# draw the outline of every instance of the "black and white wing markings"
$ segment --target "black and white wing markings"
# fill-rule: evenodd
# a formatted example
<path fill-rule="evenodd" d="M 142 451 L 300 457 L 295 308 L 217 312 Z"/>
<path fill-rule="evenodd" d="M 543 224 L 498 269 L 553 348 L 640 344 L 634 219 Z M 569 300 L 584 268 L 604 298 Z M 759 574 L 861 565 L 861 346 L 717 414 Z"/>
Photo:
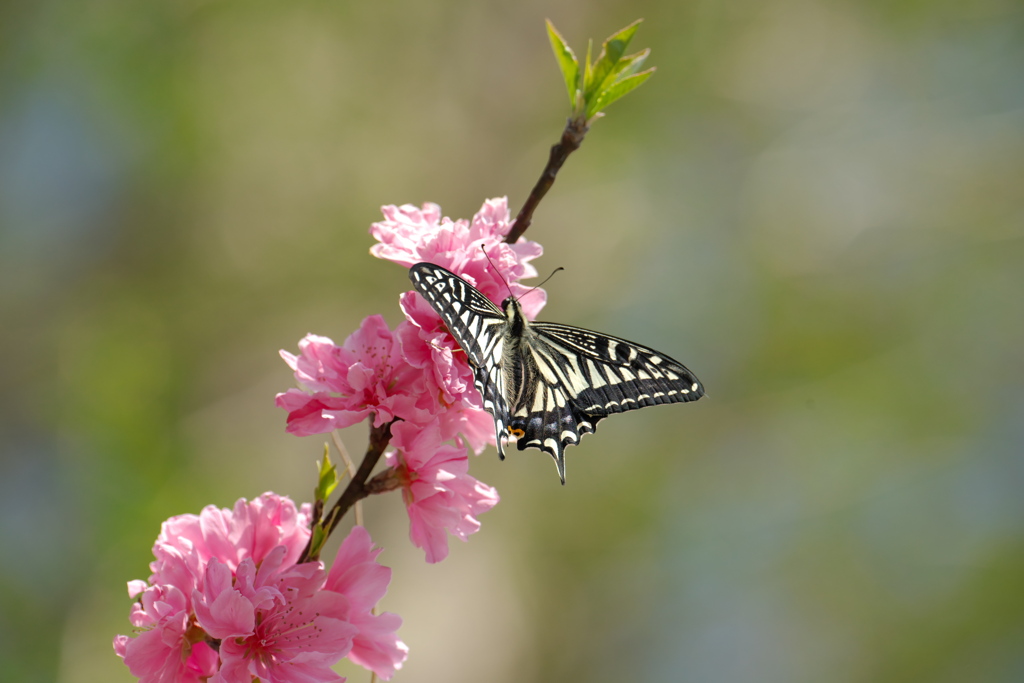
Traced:
<path fill-rule="evenodd" d="M 445 322 L 455 339 L 467 353 L 484 406 L 494 417 L 499 455 L 504 458 L 503 439 L 516 436 L 519 451 L 533 446 L 553 456 L 561 481 L 565 482 L 564 447 L 578 443 L 582 435 L 594 432 L 599 421 L 609 415 L 652 405 L 693 401 L 705 394 L 700 382 L 685 366 L 660 352 L 626 340 L 562 324 L 528 323 L 517 300 L 511 297 L 504 300 L 500 309 L 463 279 L 438 266 L 422 262 L 413 266 L 409 275 L 415 286 Z"/>
<path fill-rule="evenodd" d="M 597 421 L 580 410 L 573 395 L 581 389 L 581 376 L 574 370 L 572 357 L 565 355 L 534 335 L 522 359 L 523 372 L 522 397 L 514 405 L 509 431 L 518 436 L 517 447 L 520 451 L 532 447 L 546 452 L 554 458 L 560 479 L 565 482 L 564 450 L 566 446 L 578 443 L 582 435 L 593 432 Z"/>
<path fill-rule="evenodd" d="M 410 268 L 410 278 L 416 288 L 441 317 L 458 343 L 478 368 L 493 359 L 493 346 L 500 346 L 508 323 L 504 313 L 485 296 L 464 280 L 443 268 L 429 263 L 419 263 Z"/>
<path fill-rule="evenodd" d="M 417 290 L 442 318 L 455 340 L 466 353 L 474 372 L 475 385 L 481 396 L 484 408 L 494 416 L 499 456 L 504 459 L 502 437 L 507 437 L 506 427 L 510 420 L 505 388 L 505 378 L 500 369 L 508 323 L 504 313 L 481 293 L 465 281 L 444 268 L 428 263 L 419 263 L 410 268 L 410 278 Z"/>
<path fill-rule="evenodd" d="M 704 393 L 699 381 L 686 367 L 658 351 L 618 338 L 562 324 L 536 322 L 529 325 L 532 336 L 524 363 L 524 399 L 514 403 L 510 431 L 514 433 L 521 432 L 517 446 L 520 451 L 532 446 L 549 453 L 555 460 L 560 477 L 564 480 L 564 448 L 578 443 L 583 435 L 594 432 L 599 421 L 609 415 L 652 405 L 698 400 Z"/>
<path fill-rule="evenodd" d="M 495 422 L 496 444 L 500 459 L 505 459 L 504 446 L 504 441 L 510 434 L 506 431 L 511 421 L 506 395 L 504 377 L 500 365 L 495 363 L 484 366 L 474 366 L 474 372 L 475 386 L 481 395 L 483 408 L 492 414 Z"/>
<path fill-rule="evenodd" d="M 694 401 L 704 395 L 704 389 L 693 373 L 681 363 L 654 349 L 616 337 L 557 323 L 534 323 L 531 327 L 541 339 L 572 362 L 569 370 L 575 370 L 576 378 L 566 384 L 577 390 L 572 397 L 581 412 L 593 418 L 593 423 L 609 415 L 652 405 Z"/>

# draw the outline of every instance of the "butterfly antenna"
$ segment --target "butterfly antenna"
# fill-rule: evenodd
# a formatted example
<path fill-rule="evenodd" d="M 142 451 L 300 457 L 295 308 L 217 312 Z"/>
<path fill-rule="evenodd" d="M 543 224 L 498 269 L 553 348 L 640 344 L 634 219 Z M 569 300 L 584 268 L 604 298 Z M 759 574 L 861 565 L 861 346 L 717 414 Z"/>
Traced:
<path fill-rule="evenodd" d="M 482 242 L 481 244 L 481 250 L 483 251 L 485 258 L 488 262 L 492 269 L 498 276 L 506 286 L 510 296 L 510 298 L 514 299 L 518 301 L 514 295 L 508 283 L 501 274 L 500 272 L 494 265 L 486 251 L 485 246 Z"/>
<path fill-rule="evenodd" d="M 520 299 L 524 297 L 533 291 L 542 286 L 554 276 L 557 272 L 565 270 L 563 267 L 558 267 L 553 270 L 549 276 L 543 281 L 537 285 L 531 288 L 520 297 L 518 298 Z"/>

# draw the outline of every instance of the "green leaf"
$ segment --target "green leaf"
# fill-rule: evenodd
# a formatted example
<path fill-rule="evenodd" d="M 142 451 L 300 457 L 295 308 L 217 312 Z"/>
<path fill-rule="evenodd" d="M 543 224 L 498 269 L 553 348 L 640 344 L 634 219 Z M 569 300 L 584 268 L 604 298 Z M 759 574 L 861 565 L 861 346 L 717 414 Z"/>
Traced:
<path fill-rule="evenodd" d="M 570 101 L 570 106 L 574 108 L 576 103 L 576 91 L 579 87 L 579 66 L 577 58 L 550 20 L 546 20 L 549 38 L 550 42 L 564 79 Z"/>
<path fill-rule="evenodd" d="M 329 455 L 329 446 L 325 442 L 324 447 L 324 459 L 319 465 L 319 474 L 318 483 L 314 493 L 317 501 L 325 501 L 338 485 L 337 468 L 331 461 Z"/>
<path fill-rule="evenodd" d="M 590 96 L 592 79 L 593 79 L 593 66 L 591 62 L 592 46 L 593 45 L 592 40 L 588 40 L 588 45 L 586 54 L 586 58 L 584 62 L 584 73 L 582 90 L 585 100 L 589 100 Z"/>
<path fill-rule="evenodd" d="M 319 523 L 312 528 L 310 544 L 310 557 L 318 557 L 321 550 L 327 539 L 326 531 L 323 525 Z"/>
<path fill-rule="evenodd" d="M 592 58 L 594 41 L 589 41 L 582 65 L 549 19 L 546 23 L 550 41 L 564 78 L 572 109 L 572 119 L 583 118 L 590 122 L 605 108 L 641 84 L 653 73 L 653 69 L 638 73 L 651 52 L 648 48 L 631 55 L 625 55 L 625 51 L 638 29 L 642 19 L 638 19 L 610 36 L 604 41 L 595 63 Z"/>
<path fill-rule="evenodd" d="M 620 60 L 637 29 L 642 19 L 638 19 L 631 24 L 617 32 L 605 40 L 593 70 L 586 82 L 585 89 L 585 95 L 589 101 L 593 95 L 599 94 L 604 88 L 606 81 L 613 75 Z M 591 60 L 588 53 L 588 65 Z"/>
<path fill-rule="evenodd" d="M 627 77 L 614 83 L 603 91 L 595 98 L 587 103 L 586 118 L 589 119 L 643 83 L 654 73 L 655 69 L 651 68 L 647 70 Z"/>
<path fill-rule="evenodd" d="M 622 58 L 613 70 L 614 78 L 610 80 L 613 82 L 621 80 L 637 72 L 643 65 L 650 53 L 650 48 L 626 57 Z"/>

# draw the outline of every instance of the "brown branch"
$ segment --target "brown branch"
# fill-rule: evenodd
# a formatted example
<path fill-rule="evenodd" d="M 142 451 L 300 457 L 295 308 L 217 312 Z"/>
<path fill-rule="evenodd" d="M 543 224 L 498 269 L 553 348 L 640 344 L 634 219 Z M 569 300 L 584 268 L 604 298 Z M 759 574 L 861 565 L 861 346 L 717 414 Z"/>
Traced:
<path fill-rule="evenodd" d="M 325 532 L 328 538 L 344 515 L 355 503 L 377 491 L 375 487 L 366 485 L 370 475 L 390 441 L 392 421 L 378 427 L 371 427 L 366 455 L 345 490 L 325 517 Z M 316 560 L 319 557 L 311 555 L 311 546 L 313 539 L 312 535 L 299 560 L 301 562 Z"/>
<path fill-rule="evenodd" d="M 511 244 L 516 242 L 531 224 L 534 210 L 553 184 L 556 176 L 569 154 L 579 148 L 588 130 L 586 120 L 580 116 L 568 120 L 560 141 L 551 148 L 549 160 L 546 166 L 522 208 L 519 212 L 509 232 L 504 241 Z"/>

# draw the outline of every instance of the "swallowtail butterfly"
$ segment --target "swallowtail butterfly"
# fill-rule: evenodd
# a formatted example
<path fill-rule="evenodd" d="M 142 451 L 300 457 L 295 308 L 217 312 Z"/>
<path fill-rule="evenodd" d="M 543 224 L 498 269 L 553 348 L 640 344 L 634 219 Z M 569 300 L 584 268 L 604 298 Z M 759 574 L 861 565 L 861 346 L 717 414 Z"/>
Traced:
<path fill-rule="evenodd" d="M 494 416 L 498 454 L 504 460 L 503 440 L 515 438 L 519 451 L 533 446 L 553 456 L 561 482 L 565 482 L 564 447 L 578 442 L 583 434 L 594 432 L 599 421 L 609 415 L 652 405 L 699 400 L 705 391 L 691 370 L 661 352 L 626 340 L 562 324 L 527 321 L 517 300 L 511 296 L 503 301 L 500 308 L 462 278 L 439 266 L 423 262 L 412 266 L 409 276 L 415 287 L 440 316 L 467 355 L 484 408 Z"/>

